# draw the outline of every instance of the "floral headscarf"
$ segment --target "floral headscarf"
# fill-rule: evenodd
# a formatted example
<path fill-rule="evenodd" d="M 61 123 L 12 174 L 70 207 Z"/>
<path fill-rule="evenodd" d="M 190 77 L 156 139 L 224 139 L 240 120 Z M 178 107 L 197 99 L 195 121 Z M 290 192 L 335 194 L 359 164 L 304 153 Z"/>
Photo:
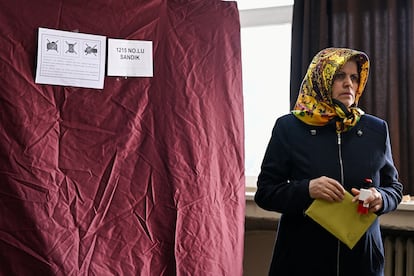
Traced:
<path fill-rule="evenodd" d="M 364 113 L 357 105 L 367 81 L 369 69 L 369 61 L 368 57 L 365 53 L 351 49 L 343 48 L 328 48 L 319 52 L 313 59 L 302 82 L 296 104 L 292 112 L 295 116 L 307 124 L 317 126 L 323 126 L 333 119 L 337 119 L 336 124 L 337 132 L 344 132 L 353 127 Z M 338 70 L 350 59 L 356 61 L 359 75 L 359 85 L 356 92 L 355 98 L 355 102 L 351 107 L 347 108 L 339 102 L 332 99 L 332 88 L 334 76 Z"/>

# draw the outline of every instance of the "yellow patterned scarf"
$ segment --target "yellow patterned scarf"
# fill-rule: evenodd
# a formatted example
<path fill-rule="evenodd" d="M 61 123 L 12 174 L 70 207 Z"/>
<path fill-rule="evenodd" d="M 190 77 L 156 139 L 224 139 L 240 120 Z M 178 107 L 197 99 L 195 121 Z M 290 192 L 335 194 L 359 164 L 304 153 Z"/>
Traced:
<path fill-rule="evenodd" d="M 298 118 L 307 124 L 317 126 L 323 126 L 333 119 L 336 119 L 336 126 L 337 132 L 346 132 L 356 124 L 364 113 L 357 105 L 367 81 L 369 69 L 369 60 L 366 54 L 362 52 L 345 48 L 328 48 L 319 52 L 313 59 L 309 66 L 305 77 L 302 83 L 296 103 L 292 113 Z M 347 108 L 339 102 L 332 99 L 331 92 L 334 76 L 337 70 L 352 58 L 357 62 L 360 79 L 358 88 L 355 97 L 355 102 L 351 107 Z"/>

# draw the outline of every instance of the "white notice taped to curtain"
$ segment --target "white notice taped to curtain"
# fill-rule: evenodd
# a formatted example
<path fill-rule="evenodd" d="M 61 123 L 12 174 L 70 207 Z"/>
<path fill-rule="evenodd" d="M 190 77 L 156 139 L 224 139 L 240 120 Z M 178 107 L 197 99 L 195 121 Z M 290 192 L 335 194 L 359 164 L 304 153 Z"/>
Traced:
<path fill-rule="evenodd" d="M 108 39 L 108 66 L 107 71 L 108 76 L 142 77 L 153 77 L 153 58 L 152 41 L 133 40 L 115 39 Z"/>
<path fill-rule="evenodd" d="M 105 73 L 106 43 L 106 37 L 104 36 L 56 30 L 53 29 L 39 28 L 38 43 L 37 66 L 35 82 L 41 84 L 45 84 L 69 86 L 103 89 Z"/>

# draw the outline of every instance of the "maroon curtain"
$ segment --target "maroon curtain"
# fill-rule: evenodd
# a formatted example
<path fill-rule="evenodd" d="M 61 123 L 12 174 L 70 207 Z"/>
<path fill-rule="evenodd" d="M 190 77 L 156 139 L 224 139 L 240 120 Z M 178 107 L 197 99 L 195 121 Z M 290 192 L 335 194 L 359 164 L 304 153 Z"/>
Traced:
<path fill-rule="evenodd" d="M 244 228 L 244 136 L 241 78 L 240 30 L 238 11 L 235 3 L 214 0 L 184 1 L 136 1 L 130 0 L 108 1 L 15 0 L 0 1 L 0 275 L 242 275 Z M 153 40 L 154 78 L 106 77 L 103 90 L 34 84 L 38 27 L 103 35 L 113 38 L 145 40 Z"/>
<path fill-rule="evenodd" d="M 321 49 L 327 47 L 346 47 L 358 49 L 367 53 L 371 60 L 370 74 L 366 88 L 359 105 L 367 112 L 384 119 L 389 123 L 391 140 L 394 156 L 394 160 L 400 174 L 400 178 L 404 185 L 404 193 L 414 195 L 414 129 L 414 98 L 413 94 L 414 84 L 411 80 L 413 76 L 414 52 L 414 2 L 407 0 L 400 1 L 386 0 L 382 1 L 372 0 L 361 1 L 357 0 L 340 1 L 336 0 L 317 0 L 313 1 L 295 0 L 294 5 L 292 32 L 291 98 L 291 105 L 295 103 L 298 93 L 300 84 L 312 57 Z"/>

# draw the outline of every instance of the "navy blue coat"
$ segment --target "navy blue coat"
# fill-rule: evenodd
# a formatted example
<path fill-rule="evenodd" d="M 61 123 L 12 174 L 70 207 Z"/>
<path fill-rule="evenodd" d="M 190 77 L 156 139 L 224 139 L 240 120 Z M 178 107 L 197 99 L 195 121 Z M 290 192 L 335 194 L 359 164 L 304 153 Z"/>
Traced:
<path fill-rule="evenodd" d="M 364 184 L 364 179 L 371 178 L 373 186 L 381 193 L 383 200 L 383 208 L 376 213 L 380 215 L 396 209 L 402 198 L 402 185 L 398 180 L 398 174 L 393 162 L 388 130 L 386 122 L 371 115 L 363 115 L 357 125 L 347 132 L 340 134 L 341 142 L 339 147 L 334 121 L 325 126 L 311 126 L 304 123 L 290 113 L 278 119 L 273 130 L 263 161 L 258 180 L 255 201 L 263 209 L 281 213 L 276 242 L 272 259 L 269 275 L 288 276 L 316 275 L 321 276 L 349 275 L 356 276 L 383 276 L 384 260 L 384 253 L 379 224 L 377 219 L 352 250 L 345 245 L 303 213 L 313 201 L 309 194 L 309 180 L 323 176 L 334 178 L 341 183 L 341 158 L 343 167 L 343 187 L 350 192 L 353 187 L 360 189 Z"/>

